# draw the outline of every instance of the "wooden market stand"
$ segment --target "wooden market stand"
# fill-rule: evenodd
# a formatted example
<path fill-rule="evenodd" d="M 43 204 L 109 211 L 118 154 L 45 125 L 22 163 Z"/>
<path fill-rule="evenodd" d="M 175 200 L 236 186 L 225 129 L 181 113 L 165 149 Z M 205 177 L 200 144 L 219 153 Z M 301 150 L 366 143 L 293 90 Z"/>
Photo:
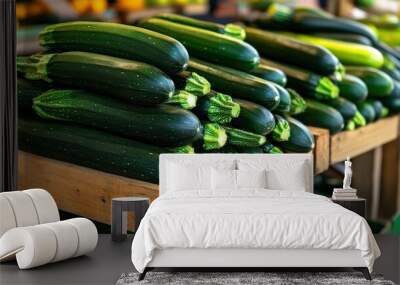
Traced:
<path fill-rule="evenodd" d="M 395 115 L 378 121 L 356 130 L 343 132 L 330 136 L 328 130 L 316 128 L 310 128 L 315 138 L 316 146 L 314 151 L 315 165 L 315 173 L 319 174 L 328 169 L 330 165 L 344 160 L 348 156 L 352 157 L 354 162 L 355 177 L 359 176 L 359 180 L 372 184 L 372 194 L 369 198 L 373 200 L 373 208 L 384 204 L 380 213 L 372 211 L 372 215 L 389 218 L 396 210 L 400 209 L 400 115 Z M 158 185 L 119 176 L 67 163 L 46 158 L 20 151 L 19 158 L 19 189 L 36 188 L 43 188 L 49 191 L 55 199 L 60 209 L 101 222 L 109 224 L 111 199 L 118 196 L 146 196 L 152 200 L 158 196 Z M 372 151 L 373 155 L 371 166 L 365 165 L 365 159 L 358 163 L 356 157 Z M 367 174 L 357 174 L 358 168 L 363 169 L 367 167 Z"/>

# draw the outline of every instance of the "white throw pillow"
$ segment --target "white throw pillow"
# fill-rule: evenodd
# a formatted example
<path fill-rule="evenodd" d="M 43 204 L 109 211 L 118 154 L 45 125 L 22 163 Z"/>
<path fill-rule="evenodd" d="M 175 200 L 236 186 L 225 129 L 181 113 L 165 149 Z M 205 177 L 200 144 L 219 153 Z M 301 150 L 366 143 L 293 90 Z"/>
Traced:
<path fill-rule="evenodd" d="M 233 191 L 237 189 L 236 172 L 236 170 L 228 169 L 220 169 L 212 168 L 212 189 L 215 191 Z"/>
<path fill-rule="evenodd" d="M 237 186 L 239 188 L 267 188 L 267 175 L 266 177 L 267 172 L 264 168 L 263 170 L 236 170 L 236 174 Z"/>
<path fill-rule="evenodd" d="M 238 159 L 238 170 L 249 170 L 256 171 L 264 168 L 267 172 L 266 178 L 267 182 L 267 189 L 274 190 L 301 191 L 307 191 L 307 189 L 312 188 L 312 181 L 310 181 L 310 175 L 309 171 L 313 171 L 306 165 L 307 161 L 299 161 L 294 158 L 287 157 L 286 159 L 267 160 L 259 159 Z"/>
<path fill-rule="evenodd" d="M 297 191 L 306 191 L 306 188 L 307 182 L 304 180 L 308 178 L 305 174 L 305 167 L 293 167 L 290 172 L 290 176 L 287 176 L 279 170 L 270 170 L 266 172 L 267 180 L 267 188 L 273 190 Z"/>
<path fill-rule="evenodd" d="M 196 189 L 211 189 L 211 167 L 205 166 L 184 165 L 184 164 L 169 163 L 168 168 L 168 175 L 167 182 L 169 191 L 184 191 Z"/>

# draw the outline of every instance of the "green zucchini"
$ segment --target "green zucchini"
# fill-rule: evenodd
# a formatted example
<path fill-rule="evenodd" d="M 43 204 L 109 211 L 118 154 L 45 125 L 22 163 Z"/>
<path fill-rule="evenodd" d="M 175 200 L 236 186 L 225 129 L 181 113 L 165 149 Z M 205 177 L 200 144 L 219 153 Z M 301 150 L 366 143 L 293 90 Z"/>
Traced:
<path fill-rule="evenodd" d="M 274 68 L 262 63 L 260 63 L 255 69 L 250 72 L 253 75 L 261 78 L 275 83 L 279 85 L 284 86 L 286 85 L 287 81 L 286 75 L 281 70 Z"/>
<path fill-rule="evenodd" d="M 183 71 L 187 66 L 189 58 L 188 54 L 184 46 L 179 42 L 171 37 L 138 27 L 114 23 L 81 21 L 68 22 L 47 26 L 40 34 L 40 44 L 47 49 L 62 51 L 83 51 L 96 53 L 143 62 L 153 65 L 168 73 L 173 74 Z"/>
<path fill-rule="evenodd" d="M 324 47 L 333 53 L 340 61 L 342 63 L 346 65 L 367 66 L 376 68 L 380 68 L 383 64 L 384 60 L 382 53 L 378 50 L 372 47 L 359 44 L 335 40 L 331 39 L 321 38 L 315 36 L 300 34 L 292 34 L 295 38 L 310 44 L 313 44 Z"/>
<path fill-rule="evenodd" d="M 40 79 L 57 84 L 65 85 L 92 90 L 125 100 L 133 104 L 148 105 L 155 105 L 164 102 L 173 94 L 175 90 L 173 81 L 159 69 L 144 63 L 97 54 L 84 52 L 65 52 L 58 54 L 53 54 L 37 55 L 27 58 L 17 58 L 17 67 L 18 71 L 23 73 L 27 79 Z"/>
<path fill-rule="evenodd" d="M 289 140 L 279 143 L 278 145 L 284 152 L 307 153 L 313 150 L 315 145 L 313 136 L 305 125 L 299 121 L 291 117 L 286 118 L 289 123 L 290 129 L 290 135 Z"/>
<path fill-rule="evenodd" d="M 389 75 L 393 80 L 400 80 L 400 61 L 388 54 L 385 54 L 384 57 L 384 63 L 381 69 L 383 71 Z"/>
<path fill-rule="evenodd" d="M 246 41 L 253 45 L 260 53 L 262 55 L 271 59 L 310 70 L 322 75 L 329 76 L 340 70 L 341 66 L 337 58 L 328 50 L 322 47 L 307 43 L 279 34 L 252 28 L 246 28 Z"/>
<path fill-rule="evenodd" d="M 258 146 L 256 147 L 237 146 L 236 145 L 236 149 L 238 153 L 264 153 L 262 148 Z"/>
<path fill-rule="evenodd" d="M 365 118 L 359 111 L 358 109 L 355 115 L 352 120 L 355 124 L 356 129 L 358 127 L 362 127 L 366 125 L 367 123 L 366 119 Z"/>
<path fill-rule="evenodd" d="M 374 120 L 378 120 L 378 119 L 383 117 L 384 115 L 384 107 L 381 101 L 377 100 L 368 99 L 366 102 L 370 104 L 374 109 L 375 113 L 375 117 Z"/>
<path fill-rule="evenodd" d="M 394 87 L 390 95 L 384 98 L 396 98 L 400 97 L 400 81 L 394 80 L 393 79 Z M 384 99 L 383 97 L 382 99 Z"/>
<path fill-rule="evenodd" d="M 367 46 L 372 46 L 372 44 L 371 40 L 366 37 L 357 34 L 343 33 L 316 33 L 312 35 L 322 38 L 326 38 L 341 41 L 359 44 Z"/>
<path fill-rule="evenodd" d="M 365 101 L 358 104 L 357 103 L 357 107 L 359 111 L 363 116 L 366 120 L 367 123 L 369 123 L 375 120 L 376 116 L 375 110 L 373 106 L 369 103 Z"/>
<path fill-rule="evenodd" d="M 160 146 L 173 147 L 187 145 L 198 139 L 200 135 L 201 124 L 197 117 L 190 112 L 175 106 L 167 105 L 160 105 L 153 108 L 128 105 L 121 101 L 80 90 L 51 90 L 34 99 L 34 109 L 39 116 L 46 119 L 69 121 L 95 128 L 105 130 L 126 137 Z"/>
<path fill-rule="evenodd" d="M 299 93 L 292 89 L 288 88 L 287 91 L 288 91 L 291 98 L 290 110 L 289 110 L 288 114 L 290 115 L 294 115 L 302 113 L 306 108 L 306 102 L 302 96 Z"/>
<path fill-rule="evenodd" d="M 381 100 L 385 107 L 387 107 L 391 112 L 398 113 L 400 112 L 400 97 L 393 97 L 391 96 L 387 98 L 384 98 Z"/>
<path fill-rule="evenodd" d="M 311 97 L 321 100 L 326 100 L 333 99 L 338 97 L 339 91 L 338 87 L 327 77 L 324 77 L 314 73 L 292 66 L 287 65 L 273 61 L 269 60 L 262 59 L 262 62 L 266 64 L 279 69 L 283 71 L 286 75 L 288 79 L 287 87 L 292 88 L 304 95 L 304 96 Z"/>
<path fill-rule="evenodd" d="M 208 96 L 201 97 L 199 98 L 197 106 L 194 111 L 196 115 L 197 115 L 202 119 L 221 124 L 226 124 L 231 122 L 233 118 L 237 118 L 241 112 L 241 108 L 239 104 L 233 101 L 231 97 L 227 95 L 220 93 L 215 93 L 215 94 Z"/>
<path fill-rule="evenodd" d="M 242 40 L 246 37 L 245 30 L 241 26 L 232 24 L 223 25 L 221 24 L 208 21 L 205 21 L 193 18 L 175 14 L 167 13 L 163 13 L 161 14 L 157 14 L 156 17 L 165 20 L 198 28 L 207 30 L 221 34 L 224 34 Z"/>
<path fill-rule="evenodd" d="M 140 26 L 172 37 L 181 42 L 187 49 L 190 55 L 198 58 L 244 71 L 249 71 L 255 68 L 258 64 L 260 59 L 257 51 L 250 45 L 242 41 L 225 35 L 221 35 L 210 31 L 184 25 L 155 18 L 150 18 L 139 23 Z"/>
<path fill-rule="evenodd" d="M 165 102 L 168 104 L 172 104 L 179 105 L 184 109 L 190 110 L 196 107 L 197 99 L 198 97 L 189 92 L 180 90 L 172 96 Z"/>
<path fill-rule="evenodd" d="M 393 80 L 385 73 L 381 71 L 374 68 L 364 67 L 357 67 L 351 66 L 353 67 L 346 67 L 346 71 L 350 74 L 359 77 L 366 85 L 368 89 L 368 98 L 378 98 L 382 97 L 389 96 L 393 90 L 394 86 Z"/>
<path fill-rule="evenodd" d="M 346 74 L 341 82 L 337 82 L 340 91 L 339 92 L 341 97 L 345 98 L 353 102 L 354 103 L 358 103 L 364 101 L 367 97 L 368 93 L 368 89 L 366 84 L 359 78 L 355 76 L 348 74 Z"/>
<path fill-rule="evenodd" d="M 209 81 L 205 78 L 194 72 L 191 72 L 185 71 L 180 73 L 173 76 L 172 77 L 173 80 L 176 88 L 179 89 L 186 91 L 196 96 L 204 96 L 210 93 L 211 89 L 211 85 Z"/>
<path fill-rule="evenodd" d="M 238 117 L 232 120 L 231 125 L 238 128 L 261 135 L 265 135 L 269 133 L 274 129 L 275 125 L 275 121 L 274 117 L 271 112 L 267 109 L 255 103 L 249 101 L 236 99 L 234 101 L 240 105 L 240 113 Z"/>
<path fill-rule="evenodd" d="M 237 146 L 241 146 L 254 147 L 263 145 L 266 141 L 266 137 L 265 136 L 246 131 L 239 129 L 234 128 L 225 126 L 224 129 L 225 129 L 228 136 L 228 144 Z"/>
<path fill-rule="evenodd" d="M 344 98 L 340 97 L 337 98 L 332 100 L 326 101 L 326 104 L 332 107 L 338 111 L 339 111 L 345 121 L 351 120 L 356 114 L 357 110 L 357 106 L 355 104 L 348 100 Z"/>
<path fill-rule="evenodd" d="M 30 113 L 34 111 L 32 107 L 34 98 L 40 95 L 46 91 L 53 88 L 52 86 L 41 81 L 35 81 L 19 78 L 17 80 L 17 92 L 18 108 L 19 114 L 26 113 Z"/>
<path fill-rule="evenodd" d="M 72 124 L 60 122 L 45 121 L 37 118 L 22 118 L 20 117 L 18 121 L 18 131 L 19 147 L 21 150 L 54 159 L 76 164 L 106 172 L 127 177 L 154 183 L 158 183 L 158 174 L 159 154 L 167 151 L 162 148 L 138 142 L 108 133 Z"/>
<path fill-rule="evenodd" d="M 308 125 L 328 129 L 332 133 L 336 133 L 340 131 L 344 128 L 344 120 L 341 114 L 335 109 L 325 104 L 312 100 L 306 100 L 307 104 L 306 111 L 296 116 L 299 120 Z"/>
<path fill-rule="evenodd" d="M 276 154 L 280 154 L 284 152 L 277 146 L 276 146 L 269 142 L 266 142 L 265 144 L 261 146 L 263 153 Z"/>
<path fill-rule="evenodd" d="M 207 78 L 210 82 L 214 90 L 221 93 L 228 94 L 234 98 L 239 98 L 257 103 L 271 110 L 278 106 L 280 97 L 278 91 L 272 83 L 265 80 L 244 72 L 208 63 L 191 58 L 188 69 L 193 72 L 195 72 Z"/>
<path fill-rule="evenodd" d="M 367 26 L 363 24 L 350 20 L 342 18 L 330 17 L 323 18 L 321 17 L 305 15 L 300 15 L 302 16 L 292 18 L 291 26 L 294 31 L 301 33 L 330 32 L 328 33 L 342 33 L 357 34 L 368 38 L 374 45 L 377 40 L 376 34 Z"/>
<path fill-rule="evenodd" d="M 274 85 L 277 90 L 279 94 L 280 98 L 278 106 L 274 109 L 274 112 L 281 114 L 289 112 L 291 107 L 291 97 L 289 93 L 286 89 L 281 86 L 277 84 Z"/>
<path fill-rule="evenodd" d="M 272 139 L 277 142 L 288 141 L 290 136 L 290 125 L 288 121 L 283 117 L 279 115 L 275 114 L 275 126 L 271 134 Z"/>

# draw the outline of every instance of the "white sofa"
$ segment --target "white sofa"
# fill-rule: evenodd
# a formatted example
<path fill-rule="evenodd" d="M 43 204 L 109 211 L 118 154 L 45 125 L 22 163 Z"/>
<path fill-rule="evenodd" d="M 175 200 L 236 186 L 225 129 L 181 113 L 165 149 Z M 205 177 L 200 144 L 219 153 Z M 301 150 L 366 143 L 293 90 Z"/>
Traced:
<path fill-rule="evenodd" d="M 96 227 L 90 220 L 82 218 L 76 218 L 63 221 L 60 221 L 59 213 L 55 202 L 51 195 L 46 191 L 42 189 L 29 189 L 31 190 L 7 192 L 0 193 L 0 262 L 16 259 L 20 269 L 27 269 L 62 260 L 86 254 L 95 249 L 98 237 Z"/>

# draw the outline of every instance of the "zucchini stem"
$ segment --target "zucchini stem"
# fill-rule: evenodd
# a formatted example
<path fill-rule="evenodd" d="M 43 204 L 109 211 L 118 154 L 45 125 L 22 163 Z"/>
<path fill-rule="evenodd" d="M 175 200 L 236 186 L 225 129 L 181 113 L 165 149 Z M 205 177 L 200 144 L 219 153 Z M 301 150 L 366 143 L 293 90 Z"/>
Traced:
<path fill-rule="evenodd" d="M 345 130 L 350 131 L 355 130 L 356 126 L 355 122 L 352 120 L 350 120 L 346 123 Z"/>
<path fill-rule="evenodd" d="M 289 22 L 292 20 L 293 12 L 288 6 L 283 5 L 275 3 L 269 6 L 266 12 L 266 13 L 272 20 L 280 23 Z"/>
<path fill-rule="evenodd" d="M 281 120 L 279 122 L 278 120 L 273 130 L 272 131 L 272 136 L 273 140 L 280 142 L 284 141 L 288 141 L 290 137 L 290 126 L 287 120 Z"/>
<path fill-rule="evenodd" d="M 176 80 L 180 83 L 181 83 L 179 87 L 185 91 L 191 93 L 196 96 L 203 96 L 209 94 L 211 89 L 211 85 L 209 81 L 195 72 L 189 72 L 185 71 L 187 72 L 182 72 L 177 76 L 180 77 Z M 181 84 L 182 80 L 183 78 L 183 84 L 182 82 Z"/>
<path fill-rule="evenodd" d="M 236 38 L 240 40 L 244 40 L 246 36 L 245 30 L 240 26 L 235 24 L 226 24 L 224 28 L 224 33 L 234 38 Z"/>
<path fill-rule="evenodd" d="M 217 122 L 222 124 L 231 122 L 232 118 L 238 118 L 240 111 L 240 105 L 232 100 L 231 96 L 220 93 L 215 93 L 217 94 L 209 98 L 210 104 L 207 112 L 208 114 L 208 118 L 213 122 Z"/>
<path fill-rule="evenodd" d="M 203 144 L 203 148 L 206 150 L 218 149 L 222 147 L 226 144 L 227 140 L 227 134 L 225 130 L 219 124 L 215 123 L 207 123 L 204 125 Z"/>
<path fill-rule="evenodd" d="M 35 55 L 28 57 L 17 57 L 16 63 L 17 67 L 17 71 L 23 73 L 26 78 L 32 80 L 43 80 L 48 82 L 52 82 L 50 78 L 48 78 L 47 69 L 47 65 L 52 58 L 56 54 L 46 54 L 44 55 Z"/>
<path fill-rule="evenodd" d="M 284 152 L 279 148 L 280 147 L 275 146 L 271 143 L 269 142 L 267 142 L 261 146 L 261 148 L 264 153 L 275 154 L 280 154 Z"/>
<path fill-rule="evenodd" d="M 228 137 L 228 143 L 232 145 L 243 146 L 254 147 L 263 145 L 266 141 L 266 137 L 261 135 L 246 131 L 234 128 L 228 127 L 224 127 L 227 133 Z"/>
<path fill-rule="evenodd" d="M 356 127 L 360 127 L 365 126 L 367 122 L 366 121 L 365 117 L 358 111 L 357 111 L 353 119 L 352 120 L 355 124 Z"/>
<path fill-rule="evenodd" d="M 289 88 L 286 90 L 288 91 L 291 98 L 290 111 L 288 112 L 292 115 L 300 114 L 301 113 L 305 111 L 306 107 L 306 102 L 302 96 L 294 90 Z"/>
<path fill-rule="evenodd" d="M 179 90 L 166 101 L 166 103 L 171 104 L 175 104 L 179 105 L 184 109 L 190 110 L 196 107 L 197 100 L 197 96 L 194 95 L 188 92 L 183 90 Z"/>
<path fill-rule="evenodd" d="M 186 146 L 182 146 L 170 149 L 169 150 L 174 153 L 192 154 L 196 153 L 195 152 L 194 148 L 190 145 L 184 145 Z"/>
<path fill-rule="evenodd" d="M 316 89 L 316 98 L 321 100 L 325 100 L 334 99 L 338 97 L 339 93 L 339 88 L 327 77 L 322 77 L 319 81 L 317 86 Z"/>

